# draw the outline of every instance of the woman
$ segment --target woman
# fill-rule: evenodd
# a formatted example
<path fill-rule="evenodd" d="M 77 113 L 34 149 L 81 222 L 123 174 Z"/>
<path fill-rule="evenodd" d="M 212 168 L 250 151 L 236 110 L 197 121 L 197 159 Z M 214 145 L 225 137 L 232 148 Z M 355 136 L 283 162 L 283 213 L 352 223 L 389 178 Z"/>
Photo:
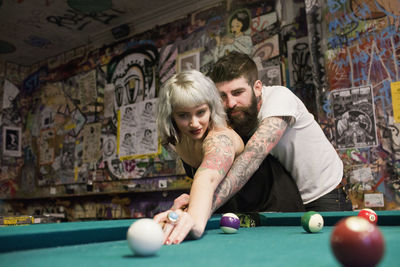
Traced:
<path fill-rule="evenodd" d="M 207 221 L 210 216 L 214 191 L 229 170 L 236 156 L 241 153 L 244 147 L 243 141 L 236 132 L 227 127 L 225 114 L 219 93 L 213 82 L 199 71 L 193 70 L 187 70 L 174 75 L 162 86 L 158 100 L 157 126 L 163 145 L 171 145 L 185 163 L 193 173 L 188 174 L 194 177 L 190 192 L 189 205 L 185 212 L 179 209 L 172 213 L 168 211 L 159 214 L 154 217 L 155 222 L 164 222 L 165 244 L 177 244 L 183 241 L 189 232 L 193 238 L 199 238 L 203 234 Z M 178 223 L 172 224 L 168 217 L 172 214 L 179 217 Z"/>

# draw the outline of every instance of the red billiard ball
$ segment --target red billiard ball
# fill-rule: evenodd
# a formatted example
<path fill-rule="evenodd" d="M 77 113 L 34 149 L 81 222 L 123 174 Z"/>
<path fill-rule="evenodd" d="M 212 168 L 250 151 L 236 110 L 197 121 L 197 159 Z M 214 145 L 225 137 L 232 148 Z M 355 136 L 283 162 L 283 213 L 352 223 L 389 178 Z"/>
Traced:
<path fill-rule="evenodd" d="M 377 224 L 378 218 L 377 214 L 371 209 L 361 209 L 363 210 L 359 211 L 358 216 L 362 217 L 366 219 L 370 222 L 374 224 Z"/>
<path fill-rule="evenodd" d="M 384 253 L 385 247 L 385 242 L 381 232 L 377 226 L 358 216 L 352 216 L 340 220 L 335 226 L 330 238 L 331 248 L 337 260 L 345 266 L 375 266 L 381 259 Z"/>

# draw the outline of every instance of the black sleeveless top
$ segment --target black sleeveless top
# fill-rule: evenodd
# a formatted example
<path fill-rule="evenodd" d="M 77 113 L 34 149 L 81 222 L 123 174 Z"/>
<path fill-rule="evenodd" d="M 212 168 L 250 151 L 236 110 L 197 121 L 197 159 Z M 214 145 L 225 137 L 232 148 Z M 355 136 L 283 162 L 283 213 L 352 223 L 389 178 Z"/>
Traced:
<path fill-rule="evenodd" d="M 238 212 L 261 212 L 265 211 L 288 212 L 305 211 L 304 206 L 296 184 L 291 176 L 274 156 L 268 155 L 259 168 L 253 175 L 240 191 L 221 207 L 215 213 Z M 196 169 L 182 161 L 187 176 L 193 178 Z"/>

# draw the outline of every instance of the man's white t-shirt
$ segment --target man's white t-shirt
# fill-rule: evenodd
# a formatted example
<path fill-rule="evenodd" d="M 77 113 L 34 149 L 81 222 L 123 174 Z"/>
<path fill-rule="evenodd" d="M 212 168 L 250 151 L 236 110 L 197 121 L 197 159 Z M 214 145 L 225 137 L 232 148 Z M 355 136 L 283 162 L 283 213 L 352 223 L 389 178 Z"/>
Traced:
<path fill-rule="evenodd" d="M 333 190 L 341 181 L 343 174 L 343 164 L 341 160 L 333 146 L 329 141 L 311 113 L 309 113 L 302 101 L 293 93 L 288 88 L 281 86 L 264 86 L 262 92 L 262 104 L 258 116 L 259 121 L 267 117 L 276 116 L 290 116 L 295 119 L 294 123 L 288 127 L 284 134 L 276 146 L 272 149 L 271 154 L 277 158 L 285 168 L 289 171 L 296 182 L 304 204 L 311 202 L 319 198 Z"/>

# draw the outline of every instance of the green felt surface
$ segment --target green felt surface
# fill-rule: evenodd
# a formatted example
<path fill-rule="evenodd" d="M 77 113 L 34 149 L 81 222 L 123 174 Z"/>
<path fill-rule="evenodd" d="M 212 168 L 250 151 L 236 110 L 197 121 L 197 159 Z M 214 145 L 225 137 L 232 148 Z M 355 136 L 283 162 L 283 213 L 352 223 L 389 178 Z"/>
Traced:
<path fill-rule="evenodd" d="M 106 242 L 41 249 L 12 252 L 0 254 L 0 260 L 1 266 L 98 266 L 215 266 L 219 265 L 226 266 L 339 266 L 330 250 L 329 239 L 333 227 L 326 227 L 318 234 L 308 234 L 299 226 L 284 227 L 274 226 L 266 226 L 253 228 L 242 228 L 235 234 L 230 235 L 222 234 L 220 230 L 208 230 L 206 234 L 201 240 L 193 241 L 186 241 L 180 245 L 163 246 L 154 257 L 136 257 L 130 251 L 125 240 L 120 241 Z M 400 234 L 400 227 L 389 226 L 381 228 L 387 243 L 386 253 L 380 266 L 395 266 L 398 261 L 397 255 L 400 250 L 400 242 L 398 242 Z"/>
<path fill-rule="evenodd" d="M 300 223 L 302 213 L 260 213 L 260 221 L 264 226 L 252 228 L 240 228 L 238 232 L 232 235 L 224 234 L 218 229 L 220 216 L 215 216 L 209 221 L 206 233 L 200 240 L 192 241 L 186 241 L 179 245 L 163 246 L 155 256 L 149 257 L 138 257 L 134 256 L 127 245 L 126 236 L 127 229 L 134 220 L 86 222 L 34 225 L 9 227 L 0 227 L 0 245 L 3 249 L 0 255 L 0 266 L 97 266 L 236 266 L 339 266 L 331 251 L 329 242 L 334 223 L 344 217 L 355 215 L 355 212 L 345 213 L 321 213 L 328 224 L 318 233 L 310 234 L 305 232 Z M 379 226 L 384 235 L 386 242 L 386 251 L 384 257 L 379 266 L 398 266 L 399 260 L 398 255 L 400 248 L 400 212 L 378 212 L 379 219 L 383 224 Z M 6 251 L 5 246 L 21 242 L 31 246 L 27 248 L 18 248 L 13 251 Z M 43 239 L 54 239 L 43 246 Z"/>

